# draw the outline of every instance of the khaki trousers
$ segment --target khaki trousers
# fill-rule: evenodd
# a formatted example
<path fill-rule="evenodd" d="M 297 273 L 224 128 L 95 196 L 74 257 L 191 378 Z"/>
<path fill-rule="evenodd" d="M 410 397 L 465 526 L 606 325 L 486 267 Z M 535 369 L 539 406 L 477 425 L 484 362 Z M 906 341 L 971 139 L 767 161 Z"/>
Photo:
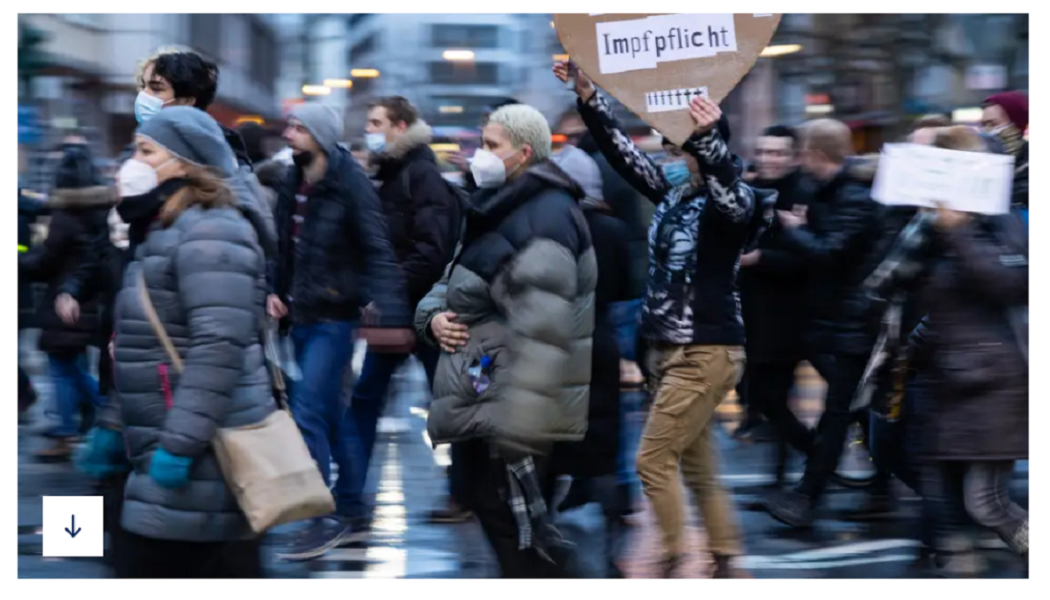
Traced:
<path fill-rule="evenodd" d="M 683 555 L 684 509 L 679 471 L 695 497 L 707 531 L 710 552 L 734 557 L 742 552 L 738 521 L 730 496 L 720 482 L 718 453 L 714 416 L 717 407 L 740 380 L 746 362 L 743 348 L 728 346 L 682 346 L 658 345 L 651 348 L 647 357 L 653 399 L 636 461 L 637 470 L 661 530 L 665 556 Z"/>

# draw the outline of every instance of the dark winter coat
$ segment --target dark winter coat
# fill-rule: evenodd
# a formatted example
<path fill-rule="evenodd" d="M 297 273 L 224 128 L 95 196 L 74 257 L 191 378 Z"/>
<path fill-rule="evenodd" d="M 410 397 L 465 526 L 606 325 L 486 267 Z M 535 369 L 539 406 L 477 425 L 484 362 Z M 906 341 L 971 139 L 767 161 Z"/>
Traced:
<path fill-rule="evenodd" d="M 972 223 L 956 230 L 936 232 L 941 257 L 934 266 L 924 292 L 924 304 L 929 310 L 922 354 L 929 357 L 935 400 L 929 420 L 927 455 L 931 458 L 946 460 L 1012 460 L 1028 458 L 1029 394 L 1027 360 L 1020 348 L 1008 314 L 1015 309 L 1027 310 L 1029 273 L 1027 229 L 1015 214 L 997 217 L 979 217 Z M 1022 328 L 1027 339 L 1026 321 Z"/>
<path fill-rule="evenodd" d="M 556 446 L 552 466 L 556 472 L 582 477 L 616 474 L 620 443 L 620 357 L 615 326 L 608 311 L 611 303 L 631 300 L 630 275 L 624 268 L 629 255 L 629 230 L 623 222 L 612 215 L 608 205 L 587 200 L 583 206 L 597 261 L 598 277 L 595 295 L 595 320 L 587 433 L 582 443 L 560 444 Z"/>
<path fill-rule="evenodd" d="M 809 272 L 807 302 L 810 320 L 806 327 L 807 342 L 814 351 L 866 356 L 871 352 L 879 327 L 878 317 L 870 315 L 870 304 L 862 283 L 881 261 L 878 246 L 885 241 L 887 247 L 893 241 L 886 239 L 882 221 L 883 209 L 870 196 L 872 172 L 871 165 L 850 159 L 831 180 L 818 185 L 807 212 L 807 224 L 796 228 L 783 228 L 781 237 L 785 247 L 805 262 Z"/>
<path fill-rule="evenodd" d="M 307 201 L 307 212 L 298 244 L 293 241 L 293 220 L 303 173 L 299 167 L 291 168 L 280 189 L 276 217 L 279 250 L 273 278 L 274 291 L 290 308 L 292 319 L 300 323 L 313 323 L 327 320 L 344 321 L 357 320 L 362 307 L 373 299 L 382 314 L 381 323 L 388 327 L 403 327 L 412 322 L 403 290 L 402 280 L 389 239 L 388 230 L 375 188 L 350 153 L 339 146 L 328 158 L 328 167 L 324 178 L 315 185 Z"/>
<path fill-rule="evenodd" d="M 134 262 L 127 268 L 116 304 L 115 335 L 116 399 L 128 453 L 134 469 L 127 482 L 121 526 L 129 532 L 154 539 L 206 542 L 242 539 L 254 536 L 219 468 L 211 443 L 218 429 L 260 423 L 275 409 L 260 340 L 266 293 L 266 259 L 253 224 L 236 208 L 192 205 L 167 228 L 155 221 L 144 243 L 137 247 Z M 179 489 L 165 489 L 149 476 L 150 461 L 159 446 L 171 454 L 194 459 L 187 486 Z M 146 315 L 138 282 L 139 273 L 143 273 L 155 311 L 185 364 L 179 376 Z"/>
<path fill-rule="evenodd" d="M 46 282 L 47 290 L 38 309 L 37 322 L 42 331 L 38 343 L 40 351 L 50 353 L 80 353 L 88 346 L 101 344 L 97 294 L 80 294 L 79 283 L 97 271 L 105 259 L 96 252 L 103 240 L 108 243 L 108 212 L 115 202 L 112 190 L 102 186 L 75 189 L 55 189 L 47 201 L 52 215 L 47 238 L 43 244 L 19 256 L 19 270 L 32 280 Z M 80 301 L 80 319 L 72 326 L 65 325 L 55 312 L 54 306 L 57 296 L 68 292 Z"/>
<path fill-rule="evenodd" d="M 592 134 L 588 130 L 581 139 L 578 147 L 589 155 L 599 167 L 602 179 L 602 198 L 609 207 L 611 215 L 624 223 L 628 249 L 630 293 L 632 300 L 644 296 L 648 272 L 648 244 L 647 233 L 652 212 L 649 202 L 619 175 L 602 154 Z"/>
<path fill-rule="evenodd" d="M 758 263 L 741 268 L 739 277 L 742 310 L 746 332 L 746 350 L 749 363 L 794 363 L 801 359 L 803 337 L 807 316 L 807 298 L 808 270 L 805 262 L 800 255 L 788 249 L 783 239 L 783 228 L 778 219 L 774 218 L 770 227 L 758 241 L 756 248 L 748 248 L 749 252 L 757 249 L 760 253 Z M 798 170 L 777 181 L 757 181 L 751 184 L 756 190 L 767 189 L 777 192 L 775 210 L 790 211 L 796 206 L 808 206 L 812 193 L 812 183 Z"/>
<path fill-rule="evenodd" d="M 468 325 L 470 340 L 454 354 L 443 353 L 438 364 L 428 422 L 429 438 L 436 444 L 483 438 L 512 454 L 549 454 L 551 441 L 582 441 L 586 432 L 591 374 L 597 264 L 587 224 L 576 202 L 583 194 L 579 186 L 550 161 L 543 161 L 499 188 L 479 190 L 472 198 L 460 251 L 443 278 L 418 306 L 415 325 L 421 337 L 433 343 L 430 321 L 439 312 L 448 310 L 458 314 L 457 321 Z M 485 355 L 492 357 L 491 386 L 479 396 L 467 373 Z"/>
<path fill-rule="evenodd" d="M 461 219 L 459 201 L 438 169 L 435 155 L 428 145 L 432 138 L 431 127 L 422 121 L 417 121 L 379 156 L 373 159 L 377 167 L 374 178 L 380 183 L 378 191 L 389 230 L 390 240 L 404 277 L 409 307 L 415 307 L 441 277 L 445 268 L 450 261 L 458 238 L 458 230 Z"/>
<path fill-rule="evenodd" d="M 29 197 L 25 191 L 20 189 L 18 200 L 18 238 L 19 256 L 28 254 L 33 246 L 33 235 L 31 226 L 39 218 L 47 214 L 48 210 L 45 202 Z M 18 278 L 19 329 L 34 326 L 36 321 L 36 308 L 34 300 L 34 290 L 35 284 L 20 268 Z"/>

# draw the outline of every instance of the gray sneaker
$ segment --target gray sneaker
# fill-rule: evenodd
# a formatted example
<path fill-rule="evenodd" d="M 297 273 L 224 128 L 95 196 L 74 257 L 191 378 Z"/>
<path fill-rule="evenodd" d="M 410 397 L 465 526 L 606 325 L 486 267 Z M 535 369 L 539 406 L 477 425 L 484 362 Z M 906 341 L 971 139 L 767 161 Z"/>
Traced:
<path fill-rule="evenodd" d="M 292 540 L 287 549 L 277 554 L 277 558 L 288 561 L 303 561 L 315 559 L 338 547 L 355 542 L 363 541 L 367 538 L 368 530 L 355 524 L 347 519 L 336 517 L 323 517 L 312 521 L 305 529 Z"/>

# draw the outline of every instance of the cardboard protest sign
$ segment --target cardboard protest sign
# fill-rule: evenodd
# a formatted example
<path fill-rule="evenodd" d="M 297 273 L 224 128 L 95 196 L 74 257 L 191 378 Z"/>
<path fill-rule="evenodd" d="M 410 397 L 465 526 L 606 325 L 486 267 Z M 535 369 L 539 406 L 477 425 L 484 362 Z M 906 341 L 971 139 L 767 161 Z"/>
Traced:
<path fill-rule="evenodd" d="M 554 23 L 563 46 L 575 64 L 601 88 L 610 94 L 675 143 L 682 144 L 696 127 L 688 113 L 689 100 L 698 95 L 707 96 L 720 103 L 751 69 L 762 51 L 769 43 L 780 21 L 780 14 L 554 14 Z"/>
<path fill-rule="evenodd" d="M 1015 159 L 1008 155 L 957 151 L 912 144 L 886 144 L 881 154 L 872 193 L 873 198 L 883 204 L 926 207 L 935 207 L 938 203 L 957 211 L 992 215 L 1009 213 Z"/>

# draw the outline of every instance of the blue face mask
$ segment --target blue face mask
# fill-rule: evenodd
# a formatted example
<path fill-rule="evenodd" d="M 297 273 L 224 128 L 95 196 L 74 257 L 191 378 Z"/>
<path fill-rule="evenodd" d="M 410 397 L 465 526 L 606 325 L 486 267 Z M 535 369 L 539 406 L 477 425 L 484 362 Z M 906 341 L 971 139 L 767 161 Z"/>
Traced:
<path fill-rule="evenodd" d="M 662 171 L 669 184 L 674 187 L 682 186 L 690 181 L 692 176 L 689 170 L 688 166 L 684 160 L 676 160 L 678 161 L 669 162 L 662 164 Z"/>
<path fill-rule="evenodd" d="M 384 133 L 380 132 L 366 134 L 366 145 L 369 150 L 370 151 L 375 154 L 380 154 L 386 149 L 386 137 Z"/>
<path fill-rule="evenodd" d="M 161 99 L 148 94 L 142 90 L 138 95 L 135 102 L 135 116 L 139 124 L 145 123 L 150 118 L 155 115 L 165 106 L 166 102 Z"/>

